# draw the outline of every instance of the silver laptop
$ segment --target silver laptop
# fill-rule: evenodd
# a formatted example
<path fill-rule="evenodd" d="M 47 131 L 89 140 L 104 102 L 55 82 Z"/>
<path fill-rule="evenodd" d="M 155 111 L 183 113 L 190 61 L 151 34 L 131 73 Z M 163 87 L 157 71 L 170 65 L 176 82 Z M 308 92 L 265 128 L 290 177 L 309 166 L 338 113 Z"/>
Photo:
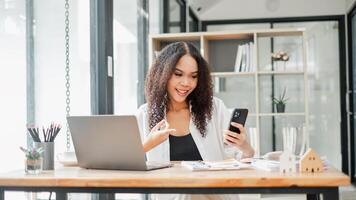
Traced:
<path fill-rule="evenodd" d="M 145 155 L 139 131 L 138 124 L 136 117 L 132 115 L 128 116 L 100 115 L 95 116 L 71 116 L 67 118 L 73 142 L 75 151 L 79 166 L 84 168 L 105 169 L 134 170 L 147 170 L 158 169 L 171 166 L 169 163 L 161 163 L 147 164 L 145 160 Z"/>

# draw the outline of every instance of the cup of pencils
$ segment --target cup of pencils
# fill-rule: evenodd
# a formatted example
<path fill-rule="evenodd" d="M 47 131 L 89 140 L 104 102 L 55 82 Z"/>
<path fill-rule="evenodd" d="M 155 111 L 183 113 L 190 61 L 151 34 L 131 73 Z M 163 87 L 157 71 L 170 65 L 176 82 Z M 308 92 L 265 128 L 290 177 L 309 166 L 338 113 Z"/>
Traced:
<path fill-rule="evenodd" d="M 37 148 L 42 148 L 43 150 L 43 170 L 54 170 L 54 141 L 59 132 L 61 128 L 61 125 L 53 123 L 48 127 L 47 128 L 43 127 L 42 128 L 42 133 L 41 135 L 40 130 L 38 127 L 32 126 L 28 126 L 27 129 L 34 142 L 34 147 Z"/>

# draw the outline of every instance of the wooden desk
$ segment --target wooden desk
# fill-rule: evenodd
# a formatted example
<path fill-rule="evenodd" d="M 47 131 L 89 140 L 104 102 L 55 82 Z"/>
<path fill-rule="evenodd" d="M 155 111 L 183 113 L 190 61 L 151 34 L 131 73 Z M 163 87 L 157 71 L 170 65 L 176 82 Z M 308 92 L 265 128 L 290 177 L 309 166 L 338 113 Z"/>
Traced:
<path fill-rule="evenodd" d="M 307 194 L 307 199 L 318 199 L 322 194 L 325 200 L 338 200 L 338 187 L 351 184 L 349 177 L 335 169 L 330 169 L 323 173 L 307 174 L 294 174 L 284 175 L 277 172 L 268 172 L 249 169 L 248 170 L 228 171 L 193 172 L 180 166 L 178 163 L 173 166 L 175 167 L 145 172 L 138 171 L 87 170 L 76 167 L 62 167 L 58 168 L 54 171 L 47 171 L 39 175 L 26 175 L 22 170 L 4 174 L 0 174 L 0 200 L 4 200 L 4 191 L 50 191 L 57 192 L 57 199 L 66 199 L 66 193 L 76 192 L 101 193 L 189 193 L 193 194 L 198 193 L 206 194 L 261 193 L 302 193 Z"/>

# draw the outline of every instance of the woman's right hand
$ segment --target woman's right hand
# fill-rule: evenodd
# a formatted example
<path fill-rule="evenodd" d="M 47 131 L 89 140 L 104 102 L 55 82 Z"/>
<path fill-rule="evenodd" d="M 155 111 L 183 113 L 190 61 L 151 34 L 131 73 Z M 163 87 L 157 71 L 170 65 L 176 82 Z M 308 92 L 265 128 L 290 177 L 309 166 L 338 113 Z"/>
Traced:
<path fill-rule="evenodd" d="M 153 127 L 146 140 L 143 145 L 144 151 L 147 152 L 158 145 L 167 140 L 170 134 L 171 133 L 176 131 L 176 129 L 169 129 L 169 125 L 167 121 L 166 120 L 162 120 Z"/>

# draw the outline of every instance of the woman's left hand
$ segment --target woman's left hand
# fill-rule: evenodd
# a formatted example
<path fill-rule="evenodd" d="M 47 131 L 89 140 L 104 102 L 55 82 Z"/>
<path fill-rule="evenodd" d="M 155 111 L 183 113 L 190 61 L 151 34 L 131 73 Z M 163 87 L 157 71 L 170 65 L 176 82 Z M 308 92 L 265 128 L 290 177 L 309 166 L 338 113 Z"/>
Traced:
<path fill-rule="evenodd" d="M 231 125 L 239 129 L 240 131 L 240 133 L 233 132 L 229 130 L 224 130 L 224 143 L 235 147 L 242 151 L 242 158 L 251 157 L 255 156 L 254 155 L 254 151 L 252 147 L 250 145 L 247 140 L 245 128 L 240 124 L 238 123 L 232 122 Z"/>

